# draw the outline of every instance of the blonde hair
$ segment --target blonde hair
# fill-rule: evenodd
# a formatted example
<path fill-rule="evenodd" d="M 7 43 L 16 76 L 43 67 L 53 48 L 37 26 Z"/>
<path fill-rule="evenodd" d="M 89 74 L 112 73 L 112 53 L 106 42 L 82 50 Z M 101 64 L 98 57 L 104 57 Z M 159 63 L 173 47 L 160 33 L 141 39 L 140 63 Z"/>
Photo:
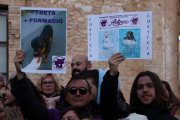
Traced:
<path fill-rule="evenodd" d="M 58 79 L 55 77 L 56 76 L 50 73 L 42 75 L 40 80 L 38 80 L 37 86 L 40 91 L 42 91 L 42 82 L 45 78 L 49 77 L 53 78 L 52 79 L 55 83 L 55 91 L 58 92 L 62 89 L 61 88 L 59 84 Z"/>

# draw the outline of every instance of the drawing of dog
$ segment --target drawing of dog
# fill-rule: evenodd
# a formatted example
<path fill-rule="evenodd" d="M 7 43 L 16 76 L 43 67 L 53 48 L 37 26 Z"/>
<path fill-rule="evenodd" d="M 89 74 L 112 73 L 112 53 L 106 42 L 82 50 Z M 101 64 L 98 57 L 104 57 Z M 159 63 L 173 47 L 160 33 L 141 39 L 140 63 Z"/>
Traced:
<path fill-rule="evenodd" d="M 115 46 L 112 42 L 110 38 L 110 34 L 108 32 L 104 32 L 106 33 L 103 35 L 105 35 L 105 39 L 104 43 L 102 47 L 104 48 L 102 49 L 107 49 L 115 47 Z"/>

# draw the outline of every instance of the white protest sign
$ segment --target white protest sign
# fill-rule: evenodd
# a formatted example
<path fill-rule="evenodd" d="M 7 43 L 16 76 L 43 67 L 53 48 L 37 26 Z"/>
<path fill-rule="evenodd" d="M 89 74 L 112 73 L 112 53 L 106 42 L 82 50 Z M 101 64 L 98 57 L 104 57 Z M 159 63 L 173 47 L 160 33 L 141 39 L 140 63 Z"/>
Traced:
<path fill-rule="evenodd" d="M 146 12 L 138 12 L 116 13 L 112 14 L 94 15 L 88 15 L 88 59 L 92 61 L 98 61 L 105 60 L 109 59 L 112 55 L 113 54 L 117 52 L 121 52 L 127 59 L 152 59 L 152 14 L 151 10 Z"/>
<path fill-rule="evenodd" d="M 21 34 L 20 38 L 21 42 L 21 49 L 25 50 L 24 60 L 21 66 L 23 72 L 40 73 L 66 73 L 66 51 L 67 29 L 67 9 L 65 8 L 43 8 L 25 7 L 21 7 L 21 18 L 20 22 L 21 28 Z"/>

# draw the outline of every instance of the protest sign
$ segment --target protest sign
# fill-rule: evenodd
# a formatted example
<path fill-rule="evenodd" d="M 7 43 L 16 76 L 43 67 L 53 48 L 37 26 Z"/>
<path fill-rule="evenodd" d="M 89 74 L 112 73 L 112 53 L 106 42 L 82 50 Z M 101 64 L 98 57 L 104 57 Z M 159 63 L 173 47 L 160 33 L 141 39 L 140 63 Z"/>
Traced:
<path fill-rule="evenodd" d="M 113 54 L 117 52 L 121 52 L 127 59 L 152 59 L 152 14 L 151 10 L 146 12 L 138 12 L 116 13 L 112 14 L 94 15 L 88 15 L 88 59 L 92 61 L 98 61 L 105 60 L 109 59 L 112 55 Z"/>
<path fill-rule="evenodd" d="M 39 8 L 21 7 L 21 21 L 20 19 L 21 27 L 21 33 L 20 37 L 21 43 L 21 47 L 25 52 L 24 60 L 22 65 L 21 66 L 23 72 L 42 73 L 66 73 L 66 50 L 67 28 L 67 9 L 61 8 Z"/>
<path fill-rule="evenodd" d="M 4 120 L 24 120 L 22 113 L 20 109 L 20 107 L 14 107 L 10 108 L 4 109 Z"/>

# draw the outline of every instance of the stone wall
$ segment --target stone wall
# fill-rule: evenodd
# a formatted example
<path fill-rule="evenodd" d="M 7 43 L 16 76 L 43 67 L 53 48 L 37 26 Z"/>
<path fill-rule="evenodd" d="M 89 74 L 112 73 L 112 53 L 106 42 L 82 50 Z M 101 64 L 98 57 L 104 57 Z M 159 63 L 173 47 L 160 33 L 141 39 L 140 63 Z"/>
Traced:
<path fill-rule="evenodd" d="M 20 48 L 20 7 L 36 7 L 59 8 L 67 8 L 67 74 L 57 74 L 58 79 L 60 79 L 61 84 L 65 86 L 65 85 L 71 76 L 71 70 L 70 65 L 72 57 L 78 54 L 83 54 L 87 55 L 87 15 L 95 14 L 93 15 L 124 12 L 153 11 L 153 40 L 152 53 L 153 51 L 152 59 L 148 60 L 127 60 L 119 66 L 120 75 L 119 79 L 121 82 L 121 88 L 127 101 L 129 101 L 130 91 L 133 81 L 135 77 L 138 73 L 142 71 L 149 70 L 155 72 L 159 75 L 161 79 L 168 81 L 171 85 L 176 95 L 178 95 L 178 90 L 179 85 L 178 78 L 178 63 L 179 59 L 178 54 L 178 26 L 177 28 L 178 20 L 178 16 L 177 16 L 179 4 L 178 0 L 5 0 L 0 0 L 0 4 L 8 5 L 9 9 L 8 15 L 9 35 L 9 75 L 15 72 L 13 60 L 15 54 L 15 50 Z M 106 60 L 102 62 L 92 62 L 93 66 L 93 69 L 99 69 L 108 70 L 108 64 Z M 41 74 L 28 74 L 28 75 L 34 83 L 39 79 Z"/>

